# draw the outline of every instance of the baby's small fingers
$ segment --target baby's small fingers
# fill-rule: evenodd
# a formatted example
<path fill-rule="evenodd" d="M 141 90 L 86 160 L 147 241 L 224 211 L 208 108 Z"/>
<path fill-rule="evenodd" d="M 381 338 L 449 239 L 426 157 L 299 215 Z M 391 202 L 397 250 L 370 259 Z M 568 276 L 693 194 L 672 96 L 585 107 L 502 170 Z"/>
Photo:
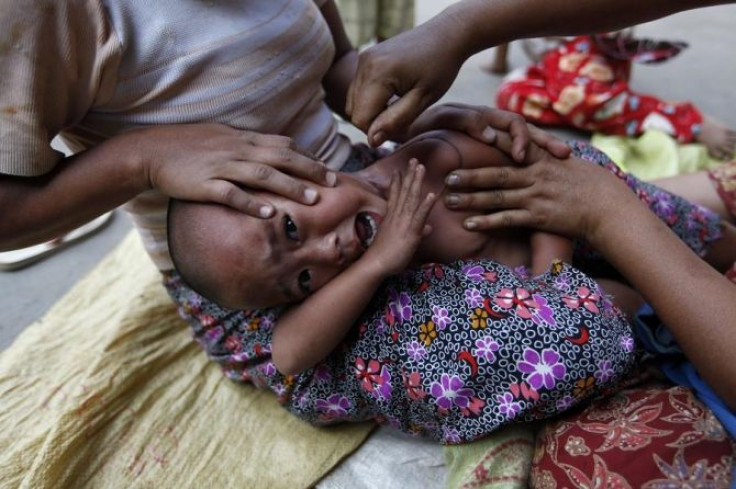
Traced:
<path fill-rule="evenodd" d="M 522 209 L 514 209 L 501 211 L 494 213 L 469 217 L 463 222 L 463 226 L 467 229 L 473 231 L 486 231 L 496 229 L 511 227 L 527 227 L 534 223 L 530 212 Z"/>
<path fill-rule="evenodd" d="M 412 157 L 409 161 L 406 173 L 403 176 L 403 182 L 402 191 L 405 196 L 411 190 L 412 186 L 417 174 L 418 160 Z"/>
<path fill-rule="evenodd" d="M 418 204 L 418 198 L 417 181 L 419 181 L 419 185 L 421 185 L 421 179 L 423 172 L 423 168 L 416 159 L 412 158 L 409 162 L 406 172 L 403 176 L 403 184 L 401 188 L 401 194 L 399 197 L 399 204 L 401 209 L 407 212 L 413 212 L 416 208 Z"/>
<path fill-rule="evenodd" d="M 426 167 L 423 165 L 417 163 L 414 170 L 410 188 L 409 187 L 410 196 L 414 202 L 418 202 L 426 172 Z"/>
<path fill-rule="evenodd" d="M 430 213 L 436 202 L 437 198 L 435 193 L 429 192 L 422 201 L 414 215 L 415 217 L 415 221 L 421 224 L 425 223 Z"/>
<path fill-rule="evenodd" d="M 401 174 L 397 171 L 393 171 L 391 177 L 389 189 L 388 202 L 390 206 L 396 205 L 397 200 L 401 194 L 401 188 L 403 184 Z"/>

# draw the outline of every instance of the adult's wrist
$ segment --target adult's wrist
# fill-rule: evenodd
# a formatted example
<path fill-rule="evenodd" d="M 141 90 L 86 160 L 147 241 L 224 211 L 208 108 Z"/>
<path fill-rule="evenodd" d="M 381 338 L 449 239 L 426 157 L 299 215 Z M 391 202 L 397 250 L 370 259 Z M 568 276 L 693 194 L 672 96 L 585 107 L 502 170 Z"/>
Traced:
<path fill-rule="evenodd" d="M 627 194 L 622 195 L 620 199 L 614 200 L 608 200 L 594 216 L 584 237 L 591 245 L 610 261 L 614 261 L 613 255 L 622 250 L 621 245 L 622 241 L 636 240 L 638 236 L 644 236 L 648 230 L 657 225 L 661 224 L 657 217 L 627 189 Z"/>
<path fill-rule="evenodd" d="M 150 144 L 155 128 L 145 128 L 134 130 L 123 134 L 109 141 L 114 144 L 118 149 L 122 164 L 125 168 L 125 174 L 128 175 L 130 185 L 136 189 L 138 193 L 155 188 L 154 182 L 156 154 L 156 150 Z"/>

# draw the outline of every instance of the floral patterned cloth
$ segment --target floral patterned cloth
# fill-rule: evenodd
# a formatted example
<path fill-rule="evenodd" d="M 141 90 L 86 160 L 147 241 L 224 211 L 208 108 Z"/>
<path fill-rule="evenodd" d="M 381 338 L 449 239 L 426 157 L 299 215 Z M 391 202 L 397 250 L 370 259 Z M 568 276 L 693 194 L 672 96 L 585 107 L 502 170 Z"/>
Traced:
<path fill-rule="evenodd" d="M 736 219 L 736 161 L 732 161 L 717 166 L 708 171 L 708 175 L 716 190 L 730 214 Z M 724 275 L 733 282 L 736 283 L 736 261 Z"/>
<path fill-rule="evenodd" d="M 552 416 L 604 391 L 614 389 L 630 372 L 639 358 L 629 324 L 594 280 L 573 266 L 557 262 L 545 274 L 531 278 L 525 269 L 510 269 L 491 260 L 471 260 L 444 265 L 430 264 L 385 281 L 351 333 L 324 361 L 298 376 L 281 376 L 270 358 L 272 331 L 281 309 L 253 311 L 224 310 L 190 290 L 175 272 L 165 274 L 165 284 L 183 316 L 190 322 L 196 339 L 228 377 L 273 390 L 282 404 L 296 415 L 314 423 L 370 420 L 389 423 L 407 433 L 424 434 L 451 445 L 476 439 L 511 421 L 528 421 Z M 720 219 L 713 214 L 622 173 L 603 154 L 584 144 L 572 144 L 574 153 L 613 170 L 699 254 L 703 254 L 710 242 L 720 236 Z M 596 262 L 595 254 L 580 252 L 581 262 Z"/>
<path fill-rule="evenodd" d="M 734 459 L 734 444 L 713 413 L 698 400 L 689 389 L 682 387 L 651 386 L 622 391 L 607 399 L 593 403 L 580 412 L 574 412 L 547 424 L 538 438 L 530 476 L 530 487 L 538 489 L 610 487 L 625 489 L 658 489 L 691 488 L 725 489 L 729 487 Z"/>
<path fill-rule="evenodd" d="M 730 162 L 721 164 L 713 168 L 707 172 L 710 179 L 714 185 L 719 196 L 723 200 L 724 204 L 732 216 L 736 219 L 736 160 Z"/>
<path fill-rule="evenodd" d="M 691 142 L 702 128 L 703 114 L 688 102 L 674 103 L 663 101 L 653 96 L 635 93 L 630 89 L 628 81 L 631 67 L 631 59 L 616 59 L 590 36 L 579 36 L 546 53 L 540 62 L 530 67 L 522 74 L 510 74 L 499 89 L 495 97 L 499 108 L 519 113 L 532 122 L 549 125 L 568 126 L 609 135 L 638 136 L 648 129 L 659 129 L 674 137 L 681 143 Z"/>

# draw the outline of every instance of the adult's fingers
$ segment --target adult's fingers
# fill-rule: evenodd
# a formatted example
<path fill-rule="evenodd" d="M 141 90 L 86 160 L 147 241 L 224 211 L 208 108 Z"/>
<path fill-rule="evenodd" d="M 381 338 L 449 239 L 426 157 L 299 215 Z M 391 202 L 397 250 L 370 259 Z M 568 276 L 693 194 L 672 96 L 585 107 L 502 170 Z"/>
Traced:
<path fill-rule="evenodd" d="M 529 198 L 529 189 L 495 189 L 468 193 L 453 193 L 446 196 L 445 201 L 447 207 L 456 210 L 467 209 L 471 210 L 486 211 L 501 209 L 511 209 L 523 207 Z"/>
<path fill-rule="evenodd" d="M 548 132 L 529 124 L 529 130 L 534 143 L 550 152 L 555 157 L 563 159 L 568 158 L 571 154 L 571 148 L 563 140 Z"/>
<path fill-rule="evenodd" d="M 484 231 L 508 227 L 532 227 L 534 222 L 531 212 L 524 209 L 510 209 L 488 214 L 469 217 L 462 223 L 466 229 L 474 231 Z"/>
<path fill-rule="evenodd" d="M 240 155 L 240 159 L 251 162 L 266 164 L 286 173 L 323 185 L 330 186 L 334 186 L 336 179 L 336 175 L 327 168 L 325 164 L 289 147 L 252 146 L 247 148 L 243 148 Z"/>
<path fill-rule="evenodd" d="M 508 132 L 499 132 L 493 145 L 502 151 L 513 156 L 514 152 L 517 152 L 517 155 L 523 157 L 519 159 L 515 155 L 514 157 L 517 161 L 529 164 L 534 162 L 544 155 L 537 144 L 526 139 L 528 144 L 520 149 L 520 145 L 519 141 L 527 137 L 531 138 L 530 126 L 524 122 L 524 129 L 522 130 L 518 125 L 513 128 L 510 127 L 509 131 L 516 131 L 516 134 Z"/>
<path fill-rule="evenodd" d="M 511 155 L 516 161 L 521 162 L 524 160 L 525 150 L 532 138 L 527 124 L 524 118 L 517 114 L 511 112 L 495 109 L 488 108 L 484 113 L 490 126 L 502 132 L 508 133 L 511 137 L 511 146 L 503 150 L 507 153 Z"/>
<path fill-rule="evenodd" d="M 287 136 L 271 134 L 265 134 L 252 131 L 244 131 L 241 138 L 248 144 L 254 146 L 261 146 L 279 148 L 290 148 L 294 149 L 296 147 L 293 139 Z"/>
<path fill-rule="evenodd" d="M 203 194 L 200 199 L 201 201 L 218 203 L 238 210 L 252 216 L 260 218 L 268 218 L 272 216 L 274 212 L 273 207 L 268 203 L 250 194 L 231 182 L 224 180 L 212 180 L 203 186 Z"/>
<path fill-rule="evenodd" d="M 309 185 L 303 180 L 297 179 L 281 171 L 273 166 L 256 162 L 231 162 L 214 176 L 212 180 L 226 180 L 251 189 L 258 189 L 280 195 L 294 201 L 309 205 L 313 204 L 318 200 L 319 194 L 318 190 Z"/>
<path fill-rule="evenodd" d="M 394 102 L 387 106 L 382 107 L 385 110 L 380 111 L 370 125 L 367 132 L 367 138 L 370 144 L 374 146 L 378 146 L 387 140 L 393 137 L 401 137 L 414 120 L 425 110 L 432 101 L 431 97 L 423 90 L 419 88 L 414 88 L 403 95 Z"/>
<path fill-rule="evenodd" d="M 443 128 L 461 131 L 476 139 L 491 144 L 495 139 L 496 133 L 492 126 L 493 113 L 496 109 L 486 107 L 455 103 L 445 103 L 440 105 L 436 105 L 426 110 L 423 115 L 427 117 L 417 119 L 411 127 L 411 134 L 416 135 L 434 129 Z"/>
<path fill-rule="evenodd" d="M 489 189 L 512 188 L 521 188 L 528 187 L 534 184 L 535 180 L 532 172 L 525 168 L 509 167 L 483 167 L 475 169 L 463 169 L 455 170 L 448 175 L 445 181 L 446 185 L 454 191 L 461 189 Z"/>
<path fill-rule="evenodd" d="M 386 107 L 389 101 L 395 93 L 395 89 L 392 85 L 384 83 L 376 83 L 364 82 L 362 77 L 354 80 L 349 87 L 346 106 L 346 112 L 354 125 L 365 132 L 367 132 L 372 123 L 376 118 Z"/>
<path fill-rule="evenodd" d="M 570 157 L 571 150 L 565 142 L 552 134 L 526 122 L 521 116 L 506 111 L 492 110 L 488 115 L 490 125 L 499 130 L 494 145 L 514 158 L 517 162 L 523 162 L 531 142 L 547 150 L 555 157 L 563 159 Z"/>

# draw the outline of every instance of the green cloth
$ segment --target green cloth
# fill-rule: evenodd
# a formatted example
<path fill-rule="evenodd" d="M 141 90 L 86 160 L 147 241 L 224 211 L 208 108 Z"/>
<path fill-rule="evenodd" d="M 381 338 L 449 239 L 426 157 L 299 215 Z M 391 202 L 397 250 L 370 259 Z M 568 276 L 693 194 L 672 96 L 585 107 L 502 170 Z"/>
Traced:
<path fill-rule="evenodd" d="M 674 138 L 659 130 L 648 130 L 642 136 L 635 138 L 620 136 L 608 136 L 600 134 L 594 134 L 591 140 L 591 144 L 605 153 L 620 167 L 625 171 L 634 175 L 643 180 L 648 181 L 659 178 L 664 178 L 711 168 L 721 162 L 710 157 L 705 146 L 701 144 L 678 144 Z"/>
<path fill-rule="evenodd" d="M 526 489 L 534 452 L 535 434 L 534 424 L 519 424 L 508 426 L 485 438 L 466 444 L 446 446 L 444 450 L 448 472 L 447 489 L 473 488 L 478 489 Z"/>
<path fill-rule="evenodd" d="M 373 41 L 385 40 L 413 27 L 415 21 L 414 0 L 337 0 L 337 5 L 347 34 L 353 45 L 360 46 Z"/>
<path fill-rule="evenodd" d="M 276 395 L 228 380 L 198 346 L 161 283 L 161 276 L 145 253 L 137 233 L 132 232 L 121 245 L 84 278 L 40 320 L 26 328 L 10 347 L 0 355 L 0 488 L 51 489 L 246 488 L 309 489 L 364 441 L 375 425 L 366 423 L 317 428 L 300 420 L 278 405 Z"/>

